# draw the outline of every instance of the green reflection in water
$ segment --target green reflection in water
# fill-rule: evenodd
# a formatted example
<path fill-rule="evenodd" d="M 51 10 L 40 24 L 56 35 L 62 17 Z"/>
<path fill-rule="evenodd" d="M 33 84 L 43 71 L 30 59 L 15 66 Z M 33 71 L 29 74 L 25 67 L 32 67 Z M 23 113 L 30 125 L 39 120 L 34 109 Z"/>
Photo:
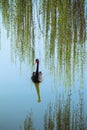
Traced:
<path fill-rule="evenodd" d="M 83 75 L 83 69 L 85 61 L 85 54 L 84 54 L 86 47 L 85 49 L 85 44 L 84 44 L 86 36 L 85 27 L 85 1 L 83 0 L 79 1 L 73 0 L 55 1 L 57 0 L 38 0 L 34 2 L 31 0 L 15 0 L 11 1 L 7 0 L 7 1 L 3 0 L 2 2 L 1 0 L 2 14 L 2 22 L 5 27 L 6 28 L 8 37 L 11 35 L 11 58 L 13 62 L 17 60 L 19 57 L 20 62 L 24 62 L 27 60 L 28 64 L 32 63 L 33 66 L 33 64 L 35 56 L 35 47 L 36 43 L 35 38 L 38 36 L 35 36 L 35 30 L 37 33 L 37 27 L 38 25 L 42 34 L 43 31 L 43 35 L 45 38 L 45 43 L 43 43 L 45 46 L 44 52 L 45 58 L 45 63 L 48 68 L 48 69 L 52 75 L 56 78 L 60 78 L 65 79 L 64 83 L 62 84 L 65 86 L 71 86 L 75 80 L 76 80 L 74 76 L 77 71 L 77 73 L 79 72 L 78 76 L 81 75 L 80 77 L 80 81 L 82 81 Z M 35 11 L 35 7 L 37 8 Z"/>
<path fill-rule="evenodd" d="M 63 95 L 61 98 L 61 95 L 53 108 L 53 104 L 50 104 L 47 111 L 46 110 L 45 119 L 45 130 L 53 130 L 53 127 L 57 128 L 55 129 L 64 130 L 62 129 L 67 130 L 74 130 L 78 129 L 77 130 L 81 129 L 84 130 L 82 129 L 86 130 L 87 129 L 86 118 L 87 118 L 85 114 L 84 116 L 84 106 L 83 93 L 81 92 L 79 92 L 79 100 L 77 104 L 74 101 L 72 105 L 71 98 L 71 94 L 67 96 L 67 97 L 65 100 Z"/>
<path fill-rule="evenodd" d="M 69 96 L 68 95 L 66 99 L 64 99 L 64 96 L 60 96 L 55 105 L 54 107 L 53 104 L 50 104 L 47 111 L 46 110 L 44 123 L 45 130 L 53 130 L 55 127 L 55 129 L 64 130 L 62 129 L 67 130 L 74 130 L 78 129 L 77 130 L 81 129 L 84 130 L 82 129 L 86 130 L 87 127 L 86 120 L 87 117 L 85 116 L 84 115 L 84 108 L 83 93 L 80 92 L 79 95 L 79 102 L 76 104 L 74 101 L 72 105 L 71 100 L 71 93 Z"/>
<path fill-rule="evenodd" d="M 33 126 L 32 113 L 30 113 L 30 114 L 26 116 L 24 123 L 24 130 L 35 130 L 35 128 Z"/>
<path fill-rule="evenodd" d="M 45 32 L 47 39 L 49 34 L 50 35 L 50 39 L 51 43 L 55 43 L 55 39 L 58 38 L 59 38 L 59 43 L 63 44 L 64 43 L 72 43 L 72 38 L 75 42 L 80 41 L 84 41 L 85 37 L 85 25 L 84 8 L 85 2 L 84 0 L 80 1 L 72 0 L 73 1 L 69 0 L 68 1 L 66 0 L 62 1 L 50 0 L 52 1 L 48 0 L 42 0 L 43 18 L 43 23 L 45 27 Z M 50 29 L 50 33 L 49 31 Z"/>
<path fill-rule="evenodd" d="M 71 100 L 72 98 L 72 96 L 71 91 L 66 97 L 63 95 L 59 95 L 59 98 L 58 96 L 55 103 L 49 103 L 48 107 L 45 112 L 44 115 L 44 124 L 43 128 L 39 128 L 39 124 L 36 125 L 38 125 L 38 129 L 51 130 L 55 130 L 53 129 L 60 130 L 85 130 L 87 129 L 87 125 L 86 121 L 87 117 L 85 114 L 84 116 L 84 99 L 83 95 L 84 96 L 82 91 L 79 91 L 79 100 L 76 102 Z M 34 124 L 32 117 L 32 113 L 28 116 L 26 116 L 26 118 L 24 122 L 24 130 L 33 130 L 35 128 L 33 124 Z"/>
<path fill-rule="evenodd" d="M 33 17 L 32 11 L 33 9 L 32 0 L 15 0 L 11 1 L 7 0 L 7 1 L 4 0 L 1 2 L 2 6 L 2 20 L 3 24 L 5 27 L 7 31 L 7 36 L 9 37 L 11 34 L 11 52 L 12 50 L 11 55 L 12 61 L 16 60 L 17 56 L 18 56 L 21 62 L 25 61 L 26 58 L 29 63 L 29 59 L 31 62 L 33 58 L 34 60 L 34 34 Z"/>
<path fill-rule="evenodd" d="M 59 80 L 65 79 L 64 86 L 71 86 L 74 80 L 75 80 L 74 75 L 75 77 L 75 70 L 77 73 L 82 71 L 85 61 L 86 60 L 82 57 L 85 57 L 84 53 L 85 51 L 85 44 L 84 44 L 86 36 L 85 27 L 85 15 L 84 11 L 85 5 L 85 1 L 80 1 L 72 0 L 74 1 L 68 0 L 70 1 L 64 0 L 65 1 L 47 0 L 43 0 L 43 16 L 42 15 L 43 20 L 43 25 L 45 28 L 44 34 L 46 35 L 45 52 L 46 56 L 45 57 L 47 65 L 49 69 L 52 74 L 53 75 L 59 78 L 61 77 L 63 78 Z M 83 75 L 81 75 L 81 80 L 82 82 Z M 43 17 L 44 16 L 44 19 Z M 80 69 L 77 69 L 78 68 Z"/>

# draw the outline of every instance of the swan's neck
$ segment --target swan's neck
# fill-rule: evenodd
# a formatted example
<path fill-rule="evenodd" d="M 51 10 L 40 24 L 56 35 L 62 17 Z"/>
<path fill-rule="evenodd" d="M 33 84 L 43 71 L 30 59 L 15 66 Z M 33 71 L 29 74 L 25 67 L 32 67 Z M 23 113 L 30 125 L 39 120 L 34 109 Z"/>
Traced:
<path fill-rule="evenodd" d="M 39 69 L 39 63 L 37 63 L 36 71 L 36 75 L 38 75 Z"/>

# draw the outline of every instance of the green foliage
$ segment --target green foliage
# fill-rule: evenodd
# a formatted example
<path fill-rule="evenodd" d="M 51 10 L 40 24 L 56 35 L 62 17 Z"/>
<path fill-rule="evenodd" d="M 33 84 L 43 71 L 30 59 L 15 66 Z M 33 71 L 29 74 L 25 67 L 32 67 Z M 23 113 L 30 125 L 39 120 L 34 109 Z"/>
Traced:
<path fill-rule="evenodd" d="M 15 0 L 11 1 L 7 0 L 7 1 L 4 0 L 0 3 L 2 3 L 2 12 L 3 24 L 5 27 L 7 31 L 7 34 L 9 37 L 11 33 L 11 45 L 12 51 L 11 58 L 12 56 L 12 61 L 14 61 L 14 57 L 18 57 L 16 56 L 18 55 L 21 62 L 24 62 L 27 57 L 27 61 L 31 60 L 32 61 L 31 57 L 34 57 L 34 33 L 33 16 L 32 11 L 33 9 L 32 0 L 27 1 L 25 0 Z M 12 43 L 14 42 L 15 44 Z"/>
<path fill-rule="evenodd" d="M 85 13 L 84 9 L 85 1 L 83 0 L 78 1 L 76 0 L 37 0 L 34 2 L 31 0 L 4 0 L 0 2 L 0 6 L 2 14 L 2 22 L 5 27 L 7 31 L 7 36 L 12 38 L 11 39 L 11 58 L 14 63 L 18 59 L 19 59 L 21 63 L 27 61 L 28 64 L 33 64 L 34 62 L 36 47 L 35 49 L 37 34 L 35 33 L 40 31 L 40 37 L 44 37 L 45 41 L 44 44 L 45 48 L 44 51 L 45 59 L 45 63 L 47 63 L 47 66 L 51 73 L 55 72 L 54 73 L 54 76 L 59 77 L 63 77 L 66 79 L 65 86 L 71 86 L 73 80 L 74 71 L 78 68 L 76 68 L 78 64 L 81 64 L 81 67 L 83 67 L 83 62 L 81 58 L 81 50 L 84 50 L 85 47 L 84 44 L 86 38 L 85 23 Z M 65 75 L 60 75 L 63 73 Z"/>

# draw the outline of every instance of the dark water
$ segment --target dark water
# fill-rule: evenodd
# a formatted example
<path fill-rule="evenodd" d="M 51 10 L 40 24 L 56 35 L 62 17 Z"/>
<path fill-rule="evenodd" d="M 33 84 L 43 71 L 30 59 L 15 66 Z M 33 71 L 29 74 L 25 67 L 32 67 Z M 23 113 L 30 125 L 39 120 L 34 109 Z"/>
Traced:
<path fill-rule="evenodd" d="M 86 121 L 87 117 L 87 63 L 87 26 L 86 28 L 87 20 L 87 1 L 65 0 L 61 1 L 53 0 L 14 0 L 12 1 L 8 0 L 0 1 L 0 130 L 87 130 L 87 125 Z M 34 84 L 31 80 L 31 76 L 33 71 L 35 71 L 36 67 L 34 63 L 36 58 L 39 58 L 40 62 L 40 69 L 43 74 L 43 82 L 39 84 Z"/>

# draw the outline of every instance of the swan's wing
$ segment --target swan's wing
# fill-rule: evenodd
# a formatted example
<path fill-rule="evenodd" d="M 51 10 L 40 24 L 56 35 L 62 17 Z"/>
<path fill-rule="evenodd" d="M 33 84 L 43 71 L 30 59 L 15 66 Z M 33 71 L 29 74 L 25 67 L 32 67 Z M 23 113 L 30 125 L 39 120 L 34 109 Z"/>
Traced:
<path fill-rule="evenodd" d="M 38 75 L 38 79 L 41 83 L 42 79 L 42 73 L 40 71 Z"/>

